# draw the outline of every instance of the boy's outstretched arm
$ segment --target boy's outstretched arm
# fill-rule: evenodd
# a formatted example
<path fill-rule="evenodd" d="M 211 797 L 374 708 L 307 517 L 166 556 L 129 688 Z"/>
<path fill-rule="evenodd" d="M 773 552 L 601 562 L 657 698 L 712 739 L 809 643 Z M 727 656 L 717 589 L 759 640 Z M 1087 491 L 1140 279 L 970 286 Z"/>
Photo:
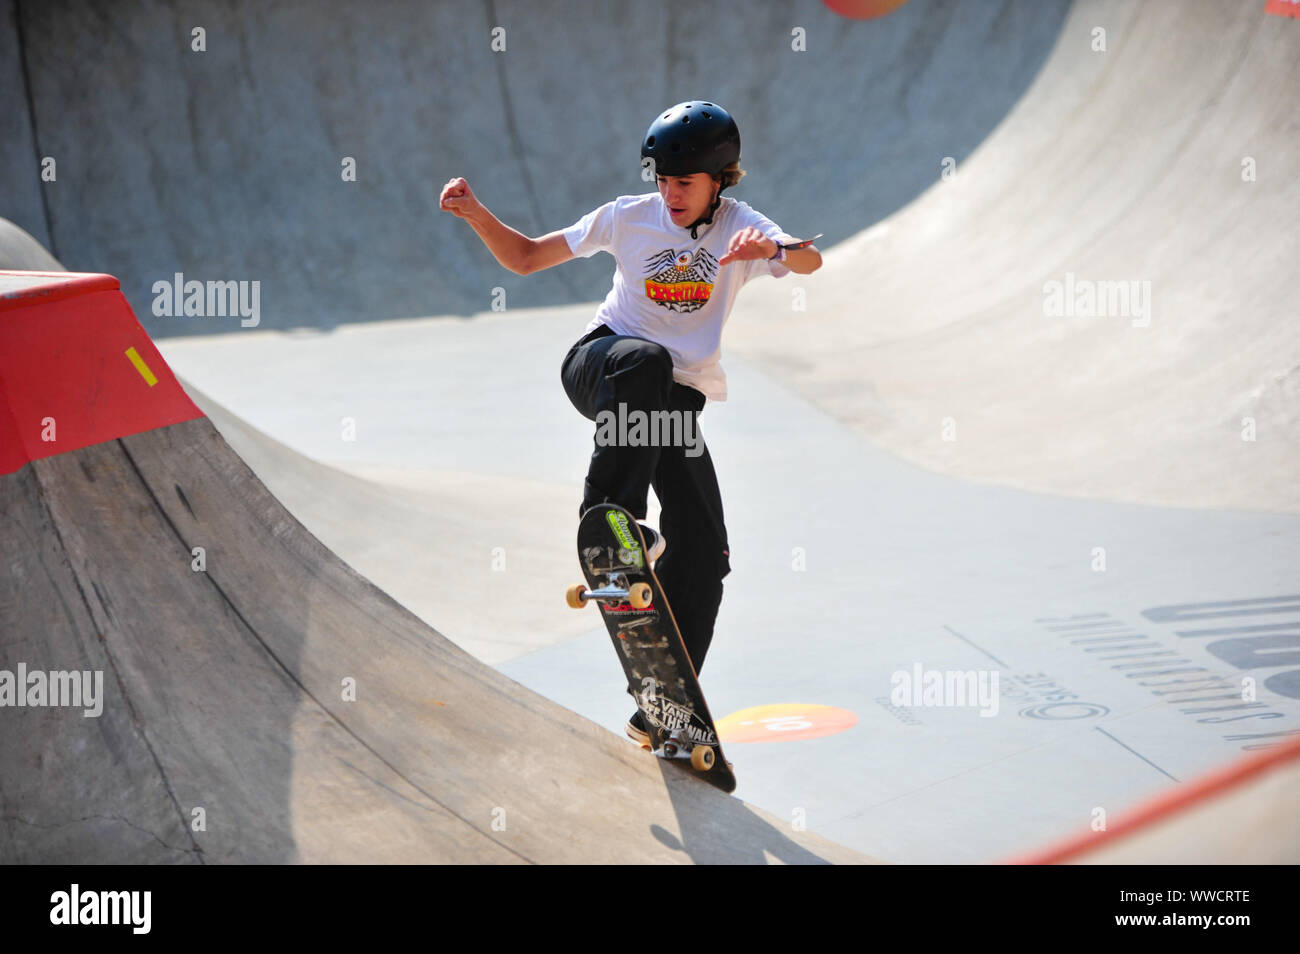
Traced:
<path fill-rule="evenodd" d="M 553 232 L 539 239 L 532 239 L 501 222 L 475 196 L 464 178 L 451 179 L 442 189 L 439 208 L 467 221 L 502 266 L 518 274 L 524 275 L 568 261 L 574 257 L 561 231 Z"/>
<path fill-rule="evenodd" d="M 727 265 L 734 261 L 739 261 L 770 258 L 777 253 L 777 243 L 752 226 L 736 231 L 730 240 L 728 250 L 719 260 L 718 265 Z M 785 264 L 790 271 L 800 274 L 811 274 L 822 266 L 822 258 L 820 252 L 814 245 L 810 244 L 801 248 L 787 250 Z"/>

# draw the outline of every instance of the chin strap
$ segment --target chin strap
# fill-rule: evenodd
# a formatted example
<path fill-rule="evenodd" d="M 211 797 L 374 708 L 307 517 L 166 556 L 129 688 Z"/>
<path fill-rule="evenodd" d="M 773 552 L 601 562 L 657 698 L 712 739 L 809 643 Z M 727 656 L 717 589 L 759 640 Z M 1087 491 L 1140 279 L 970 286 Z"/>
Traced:
<path fill-rule="evenodd" d="M 720 186 L 713 202 L 707 213 L 699 218 L 689 227 L 690 229 L 692 240 L 697 240 L 698 236 L 697 229 L 702 224 L 711 224 L 713 220 L 713 216 L 720 205 L 721 195 L 722 190 L 726 186 Z"/>

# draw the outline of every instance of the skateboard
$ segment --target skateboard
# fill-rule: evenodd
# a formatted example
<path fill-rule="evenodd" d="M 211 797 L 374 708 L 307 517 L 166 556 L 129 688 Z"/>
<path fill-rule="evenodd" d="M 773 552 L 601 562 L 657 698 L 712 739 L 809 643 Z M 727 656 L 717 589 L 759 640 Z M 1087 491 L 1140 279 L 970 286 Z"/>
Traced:
<path fill-rule="evenodd" d="M 570 586 L 566 594 L 567 603 L 576 609 L 596 601 L 626 675 L 630 694 L 643 714 L 651 737 L 650 749 L 660 757 L 686 768 L 727 793 L 734 790 L 737 782 L 719 744 L 716 729 L 668 602 L 651 567 L 646 563 L 644 538 L 634 517 L 621 507 L 602 503 L 588 510 L 579 523 L 577 542 L 579 558 L 587 583 Z"/>

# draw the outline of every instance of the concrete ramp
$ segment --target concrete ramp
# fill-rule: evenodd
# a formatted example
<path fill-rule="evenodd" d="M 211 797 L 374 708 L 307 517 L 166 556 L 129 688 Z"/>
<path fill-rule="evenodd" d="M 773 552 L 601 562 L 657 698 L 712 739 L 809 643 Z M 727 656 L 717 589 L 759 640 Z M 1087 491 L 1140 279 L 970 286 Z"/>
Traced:
<path fill-rule="evenodd" d="M 64 271 L 62 264 L 42 246 L 38 240 L 26 231 L 7 219 L 0 218 L 0 268 L 45 271 Z"/>
<path fill-rule="evenodd" d="M 184 394 L 108 276 L 0 274 L 0 368 L 11 453 L 25 455 L 0 480 L 0 681 L 0 862 L 585 862 L 859 862 L 869 860 L 732 799 L 517 684 L 455 647 L 338 560 L 273 498 Z M 101 415 L 94 410 L 126 401 L 160 426 Z M 59 368 L 107 368 L 99 380 L 66 380 Z M 41 441 L 51 416 L 57 421 L 56 441 Z M 96 334 L 76 334 L 86 316 L 93 316 Z M 82 673 L 91 692 L 70 697 Z"/>
<path fill-rule="evenodd" d="M 1265 14 L 1263 3 L 1081 1 L 1072 7 L 1048 60 L 1025 96 L 978 148 L 906 209 L 827 252 L 825 268 L 805 280 L 807 309 L 797 312 L 784 282 L 756 283 L 744 294 L 724 344 L 873 442 L 922 467 L 971 480 L 1075 497 L 1186 507 L 1300 513 L 1295 447 L 1300 440 L 1300 273 L 1294 262 L 1296 221 L 1300 221 L 1300 146 L 1293 94 L 1300 86 L 1300 31 L 1295 20 Z"/>

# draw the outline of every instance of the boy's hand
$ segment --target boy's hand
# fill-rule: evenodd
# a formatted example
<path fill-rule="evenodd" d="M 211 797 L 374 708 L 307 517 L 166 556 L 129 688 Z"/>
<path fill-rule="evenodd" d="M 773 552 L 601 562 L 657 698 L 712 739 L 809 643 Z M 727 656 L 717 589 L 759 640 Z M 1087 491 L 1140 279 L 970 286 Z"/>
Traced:
<path fill-rule="evenodd" d="M 440 197 L 440 209 L 451 213 L 462 219 L 470 218 L 482 210 L 483 206 L 475 196 L 464 178 L 458 177 L 452 179 L 443 187 Z"/>
<path fill-rule="evenodd" d="M 757 228 L 748 227 L 735 233 L 730 240 L 727 253 L 719 260 L 719 265 L 725 265 L 735 261 L 739 261 L 771 258 L 777 251 L 777 243 L 764 235 Z"/>

